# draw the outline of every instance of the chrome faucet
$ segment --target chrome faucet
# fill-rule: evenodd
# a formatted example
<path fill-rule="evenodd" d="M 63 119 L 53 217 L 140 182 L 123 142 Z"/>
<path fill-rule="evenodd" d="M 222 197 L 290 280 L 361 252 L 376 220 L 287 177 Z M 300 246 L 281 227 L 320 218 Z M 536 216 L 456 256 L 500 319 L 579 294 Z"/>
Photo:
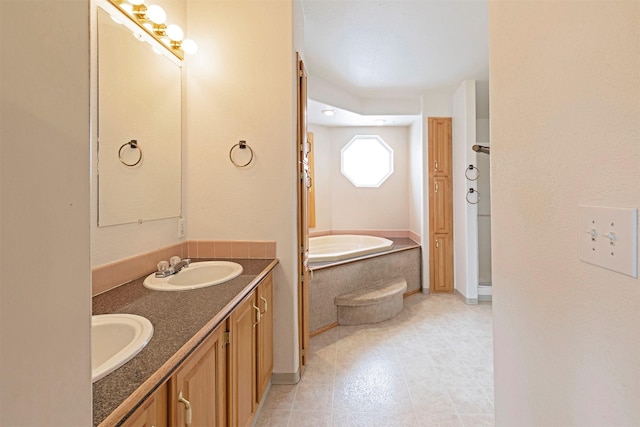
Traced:
<path fill-rule="evenodd" d="M 155 277 L 160 278 L 164 278 L 178 273 L 184 268 L 188 267 L 191 261 L 191 260 L 187 258 L 182 260 L 181 260 L 168 268 L 164 270 L 159 270 L 155 273 Z"/>

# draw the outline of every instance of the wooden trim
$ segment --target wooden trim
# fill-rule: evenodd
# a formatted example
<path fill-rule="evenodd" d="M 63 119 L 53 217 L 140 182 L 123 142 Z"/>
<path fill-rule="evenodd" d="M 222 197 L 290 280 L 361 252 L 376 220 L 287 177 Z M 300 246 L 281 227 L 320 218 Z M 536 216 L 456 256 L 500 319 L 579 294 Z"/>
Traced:
<path fill-rule="evenodd" d="M 308 192 L 308 228 L 316 228 L 316 211 L 315 188 L 314 158 L 314 135 L 311 131 L 307 133 L 308 148 L 308 152 L 309 178 L 310 186 Z"/>
<path fill-rule="evenodd" d="M 403 298 L 405 298 L 414 294 L 419 293 L 423 290 L 420 288 L 418 289 L 414 289 L 416 290 L 409 291 L 403 294 Z"/>
<path fill-rule="evenodd" d="M 302 376 L 306 362 L 305 353 L 309 346 L 309 271 L 308 267 L 309 237 L 308 213 L 309 191 L 308 135 L 307 130 L 307 75 L 303 60 L 298 52 L 296 52 L 296 74 L 297 80 L 296 89 L 297 107 L 296 138 L 295 143 L 296 161 L 295 168 L 297 200 L 297 244 L 296 248 L 297 270 L 297 277 L 296 282 L 298 293 L 298 356 L 299 368 Z"/>
<path fill-rule="evenodd" d="M 340 325 L 337 322 L 324 327 L 323 327 L 311 332 L 310 335 L 312 337 L 320 334 L 336 327 Z"/>

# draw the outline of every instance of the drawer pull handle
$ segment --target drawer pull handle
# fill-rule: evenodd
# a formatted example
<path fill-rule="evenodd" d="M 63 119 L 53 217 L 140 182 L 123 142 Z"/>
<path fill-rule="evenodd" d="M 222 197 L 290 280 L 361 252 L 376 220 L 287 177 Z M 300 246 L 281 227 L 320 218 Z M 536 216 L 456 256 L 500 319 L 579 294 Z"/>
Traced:
<path fill-rule="evenodd" d="M 262 314 L 266 313 L 268 310 L 268 303 L 266 299 L 262 296 L 259 298 L 263 301 L 264 305 L 264 312 L 262 312 Z"/>
<path fill-rule="evenodd" d="M 254 329 L 257 326 L 261 319 L 261 313 L 259 308 L 254 304 L 253 307 L 256 311 L 256 321 L 253 325 Z"/>
<path fill-rule="evenodd" d="M 189 427 L 191 426 L 192 418 L 192 411 L 191 406 L 189 401 L 183 397 L 182 391 L 180 391 L 178 396 L 178 400 L 179 402 L 184 404 L 185 406 L 185 416 L 184 414 L 185 427 Z"/>

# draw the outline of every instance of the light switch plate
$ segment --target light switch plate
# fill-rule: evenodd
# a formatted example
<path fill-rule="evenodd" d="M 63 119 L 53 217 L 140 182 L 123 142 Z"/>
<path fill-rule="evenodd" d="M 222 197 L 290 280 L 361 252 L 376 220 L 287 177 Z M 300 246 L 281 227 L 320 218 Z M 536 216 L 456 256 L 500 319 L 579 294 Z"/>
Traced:
<path fill-rule="evenodd" d="M 637 208 L 615 208 L 579 205 L 578 241 L 578 257 L 582 261 L 637 278 Z"/>

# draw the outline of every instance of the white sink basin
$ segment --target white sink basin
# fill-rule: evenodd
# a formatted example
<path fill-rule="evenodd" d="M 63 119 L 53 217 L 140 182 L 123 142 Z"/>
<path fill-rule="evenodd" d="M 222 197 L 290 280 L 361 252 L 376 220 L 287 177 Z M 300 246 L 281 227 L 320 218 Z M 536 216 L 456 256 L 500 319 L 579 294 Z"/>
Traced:
<path fill-rule="evenodd" d="M 91 350 L 92 358 L 92 382 L 99 380 L 123 365 L 130 360 L 143 349 L 150 340 L 153 334 L 153 326 L 149 320 L 141 316 L 129 314 L 107 314 L 92 316 L 91 340 L 92 344 Z"/>
<path fill-rule="evenodd" d="M 144 286 L 150 289 L 164 291 L 174 291 L 191 290 L 221 284 L 238 277 L 243 271 L 243 267 L 238 263 L 226 261 L 205 261 L 201 262 L 195 262 L 184 268 L 179 272 L 164 278 L 157 278 L 154 273 L 148 276 L 144 281 Z"/>

